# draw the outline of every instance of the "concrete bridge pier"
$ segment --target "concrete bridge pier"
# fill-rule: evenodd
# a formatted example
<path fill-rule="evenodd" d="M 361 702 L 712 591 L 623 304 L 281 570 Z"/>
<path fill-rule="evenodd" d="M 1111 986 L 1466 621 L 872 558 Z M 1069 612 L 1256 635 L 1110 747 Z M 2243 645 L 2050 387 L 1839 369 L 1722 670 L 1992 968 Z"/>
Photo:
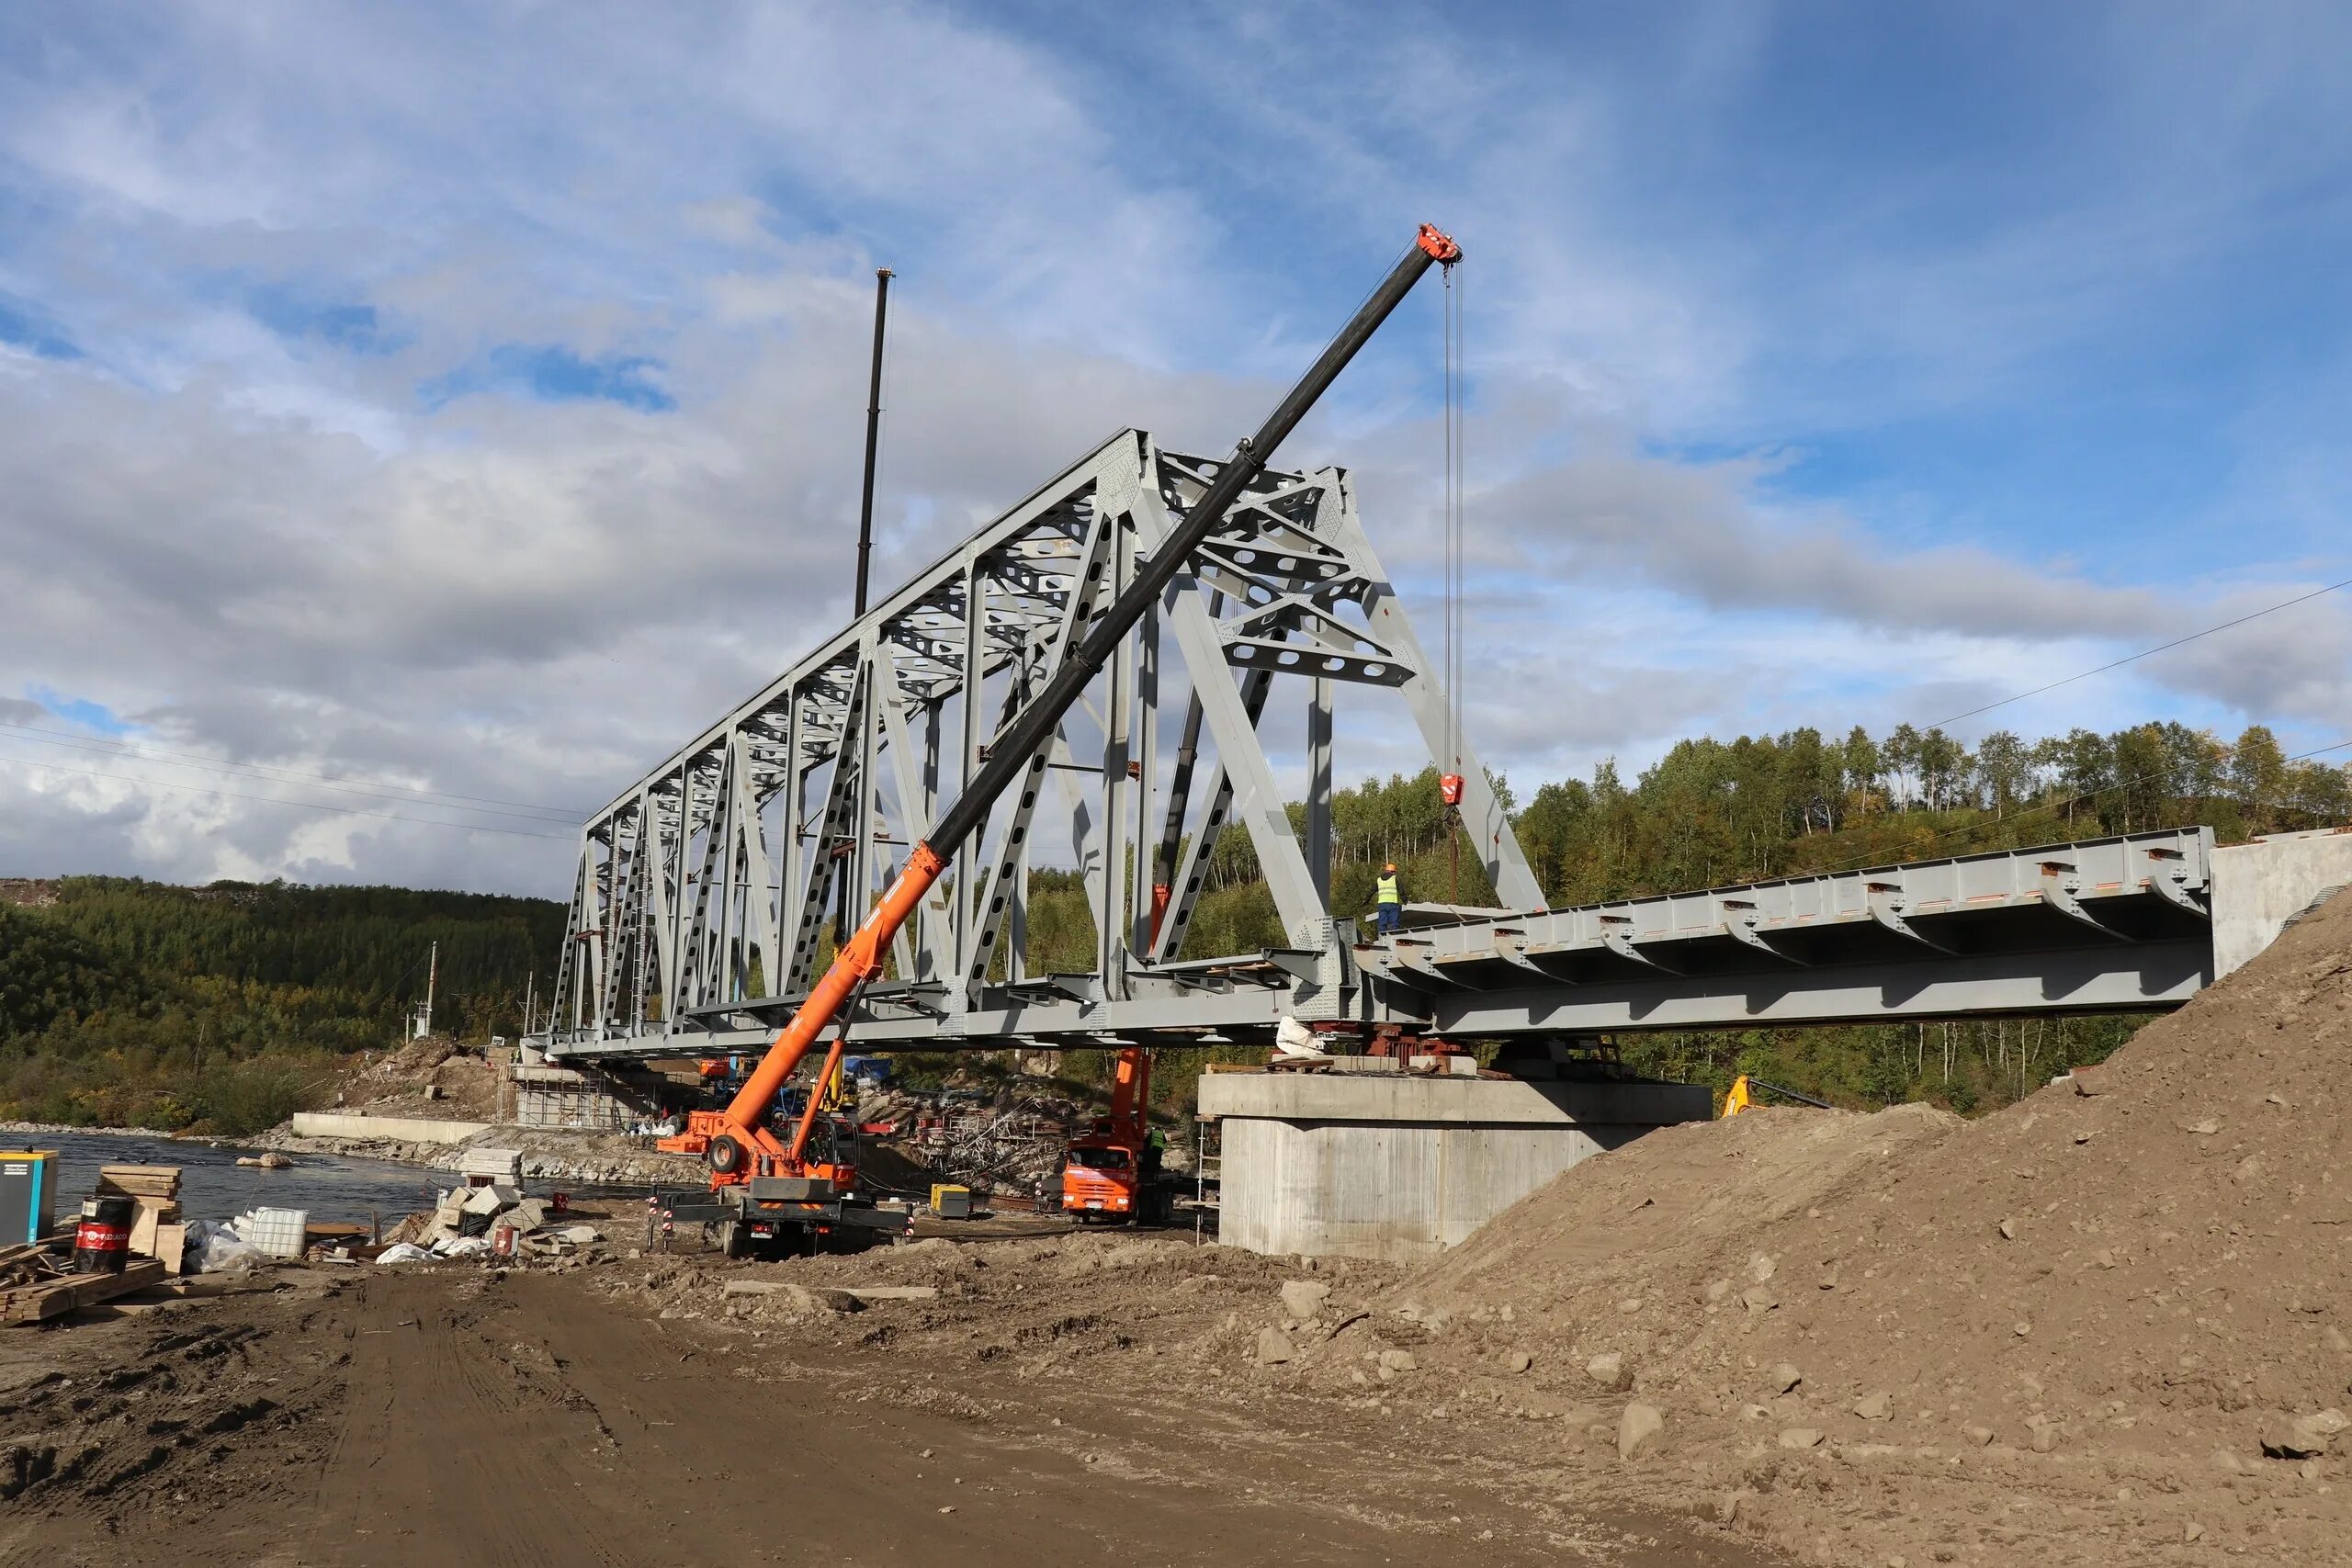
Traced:
<path fill-rule="evenodd" d="M 1457 1244 L 1500 1212 L 1577 1162 L 1658 1127 L 1709 1117 L 1712 1093 L 1703 1086 L 1645 1082 L 1544 1082 L 1338 1070 L 1311 1073 L 1208 1074 L 1200 1081 L 1199 1110 L 1220 1122 L 1222 1157 L 1220 1241 L 1258 1252 L 1400 1260 L 1425 1257 Z M 1374 1064 L 1344 1058 L 1338 1068 Z"/>

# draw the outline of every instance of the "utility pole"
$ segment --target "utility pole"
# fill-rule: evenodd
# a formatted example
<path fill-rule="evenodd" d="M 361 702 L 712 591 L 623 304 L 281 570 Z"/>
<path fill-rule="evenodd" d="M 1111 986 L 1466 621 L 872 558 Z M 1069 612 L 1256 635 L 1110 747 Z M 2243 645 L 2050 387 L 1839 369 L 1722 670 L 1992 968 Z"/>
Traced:
<path fill-rule="evenodd" d="M 862 617 L 867 607 L 874 495 L 876 468 L 888 292 L 893 271 L 886 267 L 876 269 L 876 290 L 860 524 L 855 576 L 854 614 Z"/>
<path fill-rule="evenodd" d="M 893 271 L 887 267 L 876 268 L 876 294 L 871 357 L 868 410 L 855 577 L 854 614 L 862 618 L 867 608 L 874 496 L 877 465 L 888 292 Z M 836 863 L 834 872 L 836 940 L 845 942 L 852 929 L 849 863 Z M 859 839 L 871 830 L 869 824 L 861 823 L 856 830 Z"/>
<path fill-rule="evenodd" d="M 432 1015 L 437 975 L 437 940 L 429 949 L 428 985 L 423 1017 L 423 1026 L 419 1033 L 429 1036 L 432 1030 Z"/>

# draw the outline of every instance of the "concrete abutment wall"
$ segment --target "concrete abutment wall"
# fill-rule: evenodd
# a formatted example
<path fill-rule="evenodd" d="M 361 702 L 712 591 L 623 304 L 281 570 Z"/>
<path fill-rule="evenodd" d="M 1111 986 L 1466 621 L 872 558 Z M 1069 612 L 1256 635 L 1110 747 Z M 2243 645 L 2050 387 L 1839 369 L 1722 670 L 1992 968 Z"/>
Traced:
<path fill-rule="evenodd" d="M 1222 1137 L 1220 1241 L 1262 1253 L 1409 1260 L 1454 1246 L 1501 1211 L 1578 1162 L 1656 1128 L 1711 1115 L 1712 1093 L 1702 1086 L 1643 1083 L 1554 1083 L 1342 1073 L 1210 1074 L 1201 1079 L 1200 1110 L 1220 1119 Z"/>

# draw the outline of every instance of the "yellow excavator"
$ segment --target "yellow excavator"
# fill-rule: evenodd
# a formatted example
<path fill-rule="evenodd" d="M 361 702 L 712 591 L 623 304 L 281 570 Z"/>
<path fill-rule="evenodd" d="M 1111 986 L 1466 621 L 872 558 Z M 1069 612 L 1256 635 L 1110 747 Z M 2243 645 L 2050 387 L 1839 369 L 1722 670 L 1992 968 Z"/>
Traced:
<path fill-rule="evenodd" d="M 1721 1116 L 1726 1120 L 1754 1107 L 1759 1091 L 1818 1109 L 1833 1109 L 1827 1102 L 1744 1074 L 1736 1077 L 1726 1094 Z"/>

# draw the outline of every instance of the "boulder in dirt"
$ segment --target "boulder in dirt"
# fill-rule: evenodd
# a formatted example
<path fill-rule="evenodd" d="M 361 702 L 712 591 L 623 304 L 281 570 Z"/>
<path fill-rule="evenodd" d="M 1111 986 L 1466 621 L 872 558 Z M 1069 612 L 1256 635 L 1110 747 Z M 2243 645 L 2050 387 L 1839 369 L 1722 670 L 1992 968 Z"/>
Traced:
<path fill-rule="evenodd" d="M 1804 1450 L 1818 1447 L 1824 1440 L 1824 1434 L 1817 1429 L 1805 1427 L 1791 1427 L 1781 1430 L 1778 1438 L 1780 1446 L 1785 1449 Z"/>
<path fill-rule="evenodd" d="M 1774 1394 L 1785 1393 L 1795 1388 L 1803 1380 L 1803 1373 L 1793 1363 L 1783 1361 L 1775 1365 L 1767 1375 L 1766 1385 L 1769 1392 Z"/>
<path fill-rule="evenodd" d="M 1894 1408 L 1893 1394 L 1885 1392 L 1878 1392 L 1867 1395 L 1857 1402 L 1852 1412 L 1861 1419 L 1869 1421 L 1883 1421 L 1891 1419 Z"/>
<path fill-rule="evenodd" d="M 1254 1350 L 1254 1361 L 1260 1366 L 1272 1366 L 1291 1361 L 1295 1356 L 1295 1348 L 1289 1337 L 1279 1328 L 1269 1326 L 1260 1330 Z"/>
<path fill-rule="evenodd" d="M 1283 1283 L 1280 1292 L 1284 1310 L 1293 1318 L 1302 1322 L 1312 1321 L 1319 1316 L 1331 1293 L 1331 1286 L 1320 1282 L 1294 1280 Z"/>
<path fill-rule="evenodd" d="M 1383 1377 L 1418 1371 L 1418 1359 L 1412 1351 L 1392 1348 L 1380 1351 L 1378 1366 Z"/>
<path fill-rule="evenodd" d="M 1622 1390 L 1630 1385 L 1631 1373 L 1621 1352 L 1611 1351 L 1596 1354 L 1587 1361 L 1585 1370 L 1589 1377 L 1604 1388 L 1612 1391 Z"/>
<path fill-rule="evenodd" d="M 1646 1450 L 1656 1445 L 1661 1436 L 1665 1423 L 1663 1412 L 1656 1405 L 1642 1402 L 1633 1402 L 1626 1406 L 1620 1419 L 1617 1436 L 1618 1451 L 1621 1461 L 1629 1461 Z"/>
<path fill-rule="evenodd" d="M 2342 1413 L 2332 1408 L 2312 1415 L 2276 1420 L 2267 1425 L 2260 1437 L 2261 1451 L 2269 1458 L 2294 1460 L 2316 1458 L 2326 1453 L 2348 1425 L 2352 1425 Z"/>
<path fill-rule="evenodd" d="M 1500 1359 L 1503 1370 L 1510 1374 L 1522 1374 L 1532 1367 L 1532 1357 L 1525 1350 L 1511 1350 L 1504 1353 Z"/>
<path fill-rule="evenodd" d="M 858 1299 L 848 1292 L 827 1288 L 814 1288 L 790 1282 L 739 1280 L 727 1281 L 722 1288 L 722 1299 L 765 1297 L 779 1303 L 787 1310 L 797 1314 L 829 1314 L 855 1312 L 862 1308 Z"/>

